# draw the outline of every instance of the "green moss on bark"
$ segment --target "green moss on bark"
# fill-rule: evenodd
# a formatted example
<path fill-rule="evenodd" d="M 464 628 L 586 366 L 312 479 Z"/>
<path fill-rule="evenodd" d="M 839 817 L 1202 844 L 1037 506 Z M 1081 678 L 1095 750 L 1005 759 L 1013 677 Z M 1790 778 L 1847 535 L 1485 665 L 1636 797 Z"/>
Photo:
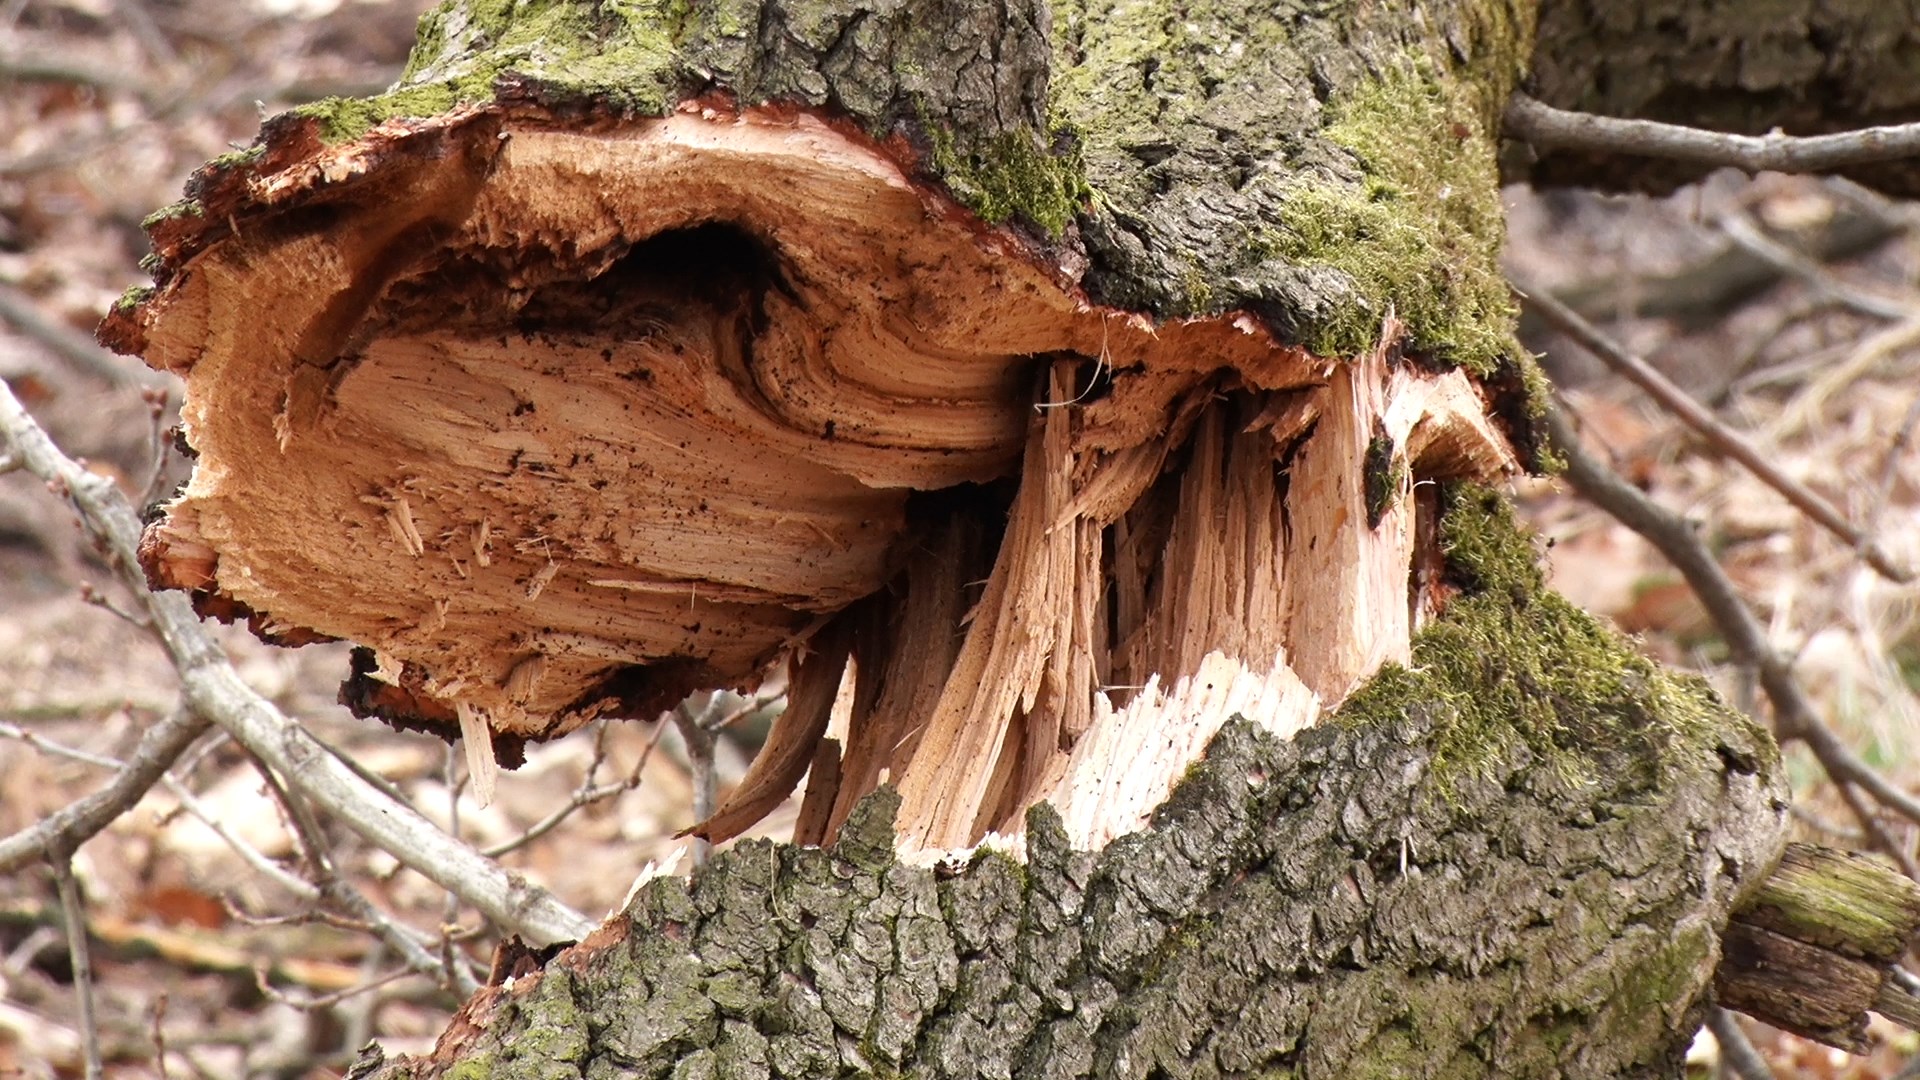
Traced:
<path fill-rule="evenodd" d="M 1291 183 L 1268 244 L 1276 255 L 1301 266 L 1334 269 L 1351 283 L 1355 295 L 1314 328 L 1307 343 L 1324 356 L 1352 356 L 1368 350 L 1379 338 L 1381 319 L 1390 311 L 1407 327 L 1416 349 L 1487 376 L 1521 351 L 1514 337 L 1517 314 L 1498 260 L 1505 230 L 1494 143 L 1477 112 L 1478 95 L 1434 74 L 1423 61 L 1364 84 L 1333 106 L 1334 121 L 1322 131 L 1325 138 L 1353 153 L 1363 176 L 1358 184 L 1334 184 L 1310 175 Z"/>
<path fill-rule="evenodd" d="M 389 118 L 433 116 L 461 105 L 493 100 L 497 80 L 511 71 L 542 84 L 548 97 L 589 101 L 632 114 L 660 115 L 673 103 L 673 91 L 683 75 L 676 52 L 690 8 L 684 0 L 612 0 L 594 5 L 558 0 L 448 0 L 421 18 L 411 56 L 399 82 L 390 92 L 367 98 L 330 98 L 294 110 L 320 122 L 322 137 L 331 143 L 351 139 Z"/>
<path fill-rule="evenodd" d="M 972 153 L 958 151 L 953 133 L 939 122 L 927 123 L 927 132 L 933 146 L 933 170 L 942 177 L 953 195 L 986 221 L 994 224 L 1018 220 L 1036 227 L 1050 237 L 1057 239 L 1092 196 L 1077 154 L 1052 155 L 1041 150 L 1030 132 L 1010 132 L 994 138 Z"/>
<path fill-rule="evenodd" d="M 1335 716 L 1338 723 L 1365 724 L 1404 714 L 1416 702 L 1434 709 L 1438 727 L 1433 766 L 1447 789 L 1463 774 L 1478 776 L 1522 747 L 1545 763 L 1548 775 L 1573 788 L 1591 785 L 1601 777 L 1636 777 L 1641 786 L 1658 784 L 1679 750 L 1692 749 L 1730 725 L 1745 728 L 1746 739 L 1772 756 L 1761 767 L 1777 772 L 1777 750 L 1757 725 L 1725 708 L 1702 681 L 1661 670 L 1622 638 L 1546 588 L 1531 539 L 1513 519 L 1510 506 L 1494 492 L 1462 487 L 1449 493 L 1440 525 L 1451 572 L 1464 589 L 1439 620 L 1416 636 L 1410 668 L 1389 667 L 1348 700 Z"/>
<path fill-rule="evenodd" d="M 187 198 L 165 206 L 148 215 L 141 223 L 141 229 L 149 231 L 163 223 L 182 218 L 198 217 L 204 213 L 204 208 L 198 199 Z M 234 155 L 225 155 L 215 159 L 206 168 L 217 168 L 226 167 L 230 164 L 225 159 Z"/>
<path fill-rule="evenodd" d="M 155 291 L 153 287 L 136 285 L 128 288 L 116 299 L 112 306 L 113 310 L 117 312 L 129 311 L 137 307 L 151 297 Z"/>

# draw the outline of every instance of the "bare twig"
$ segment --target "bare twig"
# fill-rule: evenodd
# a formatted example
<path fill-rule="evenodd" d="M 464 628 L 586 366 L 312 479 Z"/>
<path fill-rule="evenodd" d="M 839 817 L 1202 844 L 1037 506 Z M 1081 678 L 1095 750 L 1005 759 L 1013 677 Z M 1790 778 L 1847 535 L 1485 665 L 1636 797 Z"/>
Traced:
<path fill-rule="evenodd" d="M 717 694 L 704 712 L 702 722 L 709 731 L 720 732 L 738 722 L 777 704 L 782 704 L 787 695 L 787 688 L 783 684 L 775 688 L 762 687 L 751 695 L 730 695 L 724 692 Z M 738 696 L 737 701 L 731 709 L 720 711 L 719 707 L 730 697 Z"/>
<path fill-rule="evenodd" d="M 1896 160 L 1920 155 L 1920 123 L 1873 127 L 1820 136 L 1789 136 L 1777 129 L 1764 136 L 1748 136 L 1651 121 L 1606 117 L 1555 108 L 1518 92 L 1510 100 L 1503 119 L 1504 134 L 1539 148 L 1559 148 L 1614 154 L 1628 154 L 1742 169 L 1750 173 L 1764 170 L 1792 173 L 1818 172 L 1858 164 Z"/>
<path fill-rule="evenodd" d="M 104 1074 L 92 984 L 87 924 L 77 885 L 72 872 L 70 851 L 54 851 L 49 859 L 57 885 L 69 948 L 85 1061 L 85 1074 L 88 1080 L 97 1080 Z"/>
<path fill-rule="evenodd" d="M 145 616 L 123 609 L 108 596 L 96 588 L 89 582 L 81 582 L 78 591 L 83 602 L 98 607 L 133 626 L 143 629 L 151 629 L 150 622 Z"/>
<path fill-rule="evenodd" d="M 315 743 L 325 750 L 338 762 L 362 781 L 376 789 L 393 801 L 418 812 L 412 800 L 402 788 L 384 776 L 361 764 L 332 742 L 309 733 Z"/>
<path fill-rule="evenodd" d="M 1920 800 L 1896 787 L 1859 758 L 1825 723 L 1792 671 L 1790 661 L 1771 646 L 1762 625 L 1687 520 L 1663 507 L 1588 454 L 1557 407 L 1544 418 L 1550 439 L 1567 463 L 1566 478 L 1582 495 L 1654 545 L 1685 578 L 1739 662 L 1751 664 L 1773 709 L 1778 737 L 1803 740 L 1834 781 L 1857 785 L 1885 806 L 1920 823 Z M 1874 826 L 1870 815 L 1861 822 L 1870 835 Z"/>
<path fill-rule="evenodd" d="M 415 976 L 419 972 L 406 968 L 401 968 L 378 975 L 347 988 L 319 995 L 298 997 L 273 987 L 264 969 L 255 968 L 254 983 L 263 996 L 303 1011 L 310 1011 L 329 1007 L 385 987 L 401 979 Z"/>
<path fill-rule="evenodd" d="M 1865 804 L 1853 784 L 1845 780 L 1835 780 L 1835 788 L 1861 825 L 1863 834 L 1869 845 L 1887 855 L 1908 877 L 1920 880 L 1920 868 L 1905 848 L 1899 844 L 1874 813 L 1873 808 Z"/>
<path fill-rule="evenodd" d="M 1907 320 L 1915 317 L 1920 311 L 1913 303 L 1863 290 L 1838 278 L 1826 267 L 1768 236 L 1743 212 L 1723 214 L 1716 223 L 1721 231 L 1739 246 L 1833 301 L 1860 313 L 1889 320 Z"/>
<path fill-rule="evenodd" d="M 164 1029 L 164 1021 L 169 1001 L 167 992 L 161 991 L 155 998 L 150 1024 L 150 1038 L 154 1048 L 155 1069 L 161 1080 L 171 1080 L 166 1058 L 167 1050 Z"/>
<path fill-rule="evenodd" d="M 1806 730 L 1791 733 L 1804 739 L 1827 770 L 1837 780 L 1846 780 L 1863 789 L 1882 804 L 1911 821 L 1920 824 L 1920 799 L 1896 787 L 1877 770 L 1871 767 L 1849 748 L 1824 723 L 1817 723 Z"/>
<path fill-rule="evenodd" d="M 309 876 L 322 897 L 397 953 L 409 971 L 428 977 L 465 998 L 478 988 L 478 981 L 462 957 L 437 957 L 425 946 L 426 936 L 390 918 L 340 874 L 324 832 L 308 805 L 255 756 L 252 762 L 284 810 L 309 864 Z"/>
<path fill-rule="evenodd" d="M 188 813 L 208 828 L 255 872 L 267 878 L 299 901 L 312 904 L 320 899 L 319 889 L 309 881 L 289 871 L 235 833 L 184 784 L 170 777 L 164 777 L 163 782 Z"/>
<path fill-rule="evenodd" d="M 41 752 L 108 769 L 122 769 L 126 764 L 119 759 L 70 746 L 45 737 L 18 724 L 0 720 L 0 737 L 21 742 Z"/>
<path fill-rule="evenodd" d="M 413 810 L 390 799 L 348 769 L 241 678 L 180 594 L 147 592 L 137 556 L 140 528 L 136 514 L 110 480 L 88 473 L 59 451 L 6 387 L 0 385 L 0 427 L 29 470 L 65 493 L 130 586 L 139 591 L 180 676 L 187 703 L 227 732 L 320 807 L 411 868 L 461 896 L 501 926 L 540 943 L 584 937 L 594 926 L 591 920 L 466 845 L 450 838 Z"/>
<path fill-rule="evenodd" d="M 656 725 L 638 761 L 626 778 L 604 784 L 596 784 L 592 782 L 603 759 L 605 726 L 601 728 L 602 738 L 596 741 L 595 757 L 581 786 L 576 788 L 568 803 L 552 812 L 517 836 L 483 849 L 483 854 L 496 858 L 515 850 L 543 836 L 579 810 L 594 803 L 635 789 L 640 785 L 642 773 L 667 728 L 666 723 Z"/>
<path fill-rule="evenodd" d="M 1741 1080 L 1774 1080 L 1774 1074 L 1742 1030 L 1736 1017 L 1726 1009 L 1717 1007 L 1709 1010 L 1707 1025 L 1718 1043 L 1723 1064 Z"/>
<path fill-rule="evenodd" d="M 137 803 L 193 741 L 210 726 L 205 718 L 187 709 L 179 709 L 146 730 L 130 758 L 106 786 L 50 814 L 32 826 L 0 841 L 0 874 L 60 850 L 73 851 Z"/>
<path fill-rule="evenodd" d="M 397 952 L 411 969 L 465 995 L 479 986 L 469 967 L 437 960 L 422 945 L 425 936 L 390 919 L 338 874 L 325 845 L 324 834 L 308 809 L 255 757 L 253 762 L 284 809 L 313 870 L 315 881 L 296 876 L 237 835 L 184 784 L 163 771 L 158 778 L 188 814 L 205 825 L 250 867 L 305 904 L 327 902 L 347 913 L 352 923 L 318 914 L 324 921 L 374 935 Z M 16 738 L 41 751 L 117 770 L 124 776 L 140 762 L 140 752 L 131 764 L 54 742 L 9 723 L 0 723 L 0 737 Z M 0 845 L 0 852 L 75 809 L 70 806 Z M 55 843 L 39 849 L 27 849 L 28 857 L 63 850 Z M 58 831 L 56 837 L 75 836 L 75 846 L 98 831 L 81 834 Z M 151 728 L 141 744 L 142 750 L 167 724 Z M 236 911 L 246 922 L 258 924 L 264 922 Z M 189 715 L 182 710 L 168 721 Z M 198 730 L 205 730 L 208 723 L 199 720 Z"/>
<path fill-rule="evenodd" d="M 671 718 L 682 737 L 690 767 L 692 783 L 692 808 L 695 821 L 706 821 L 712 814 L 716 805 L 717 787 L 714 762 L 715 750 L 715 733 L 709 725 L 721 712 L 719 705 L 721 695 L 717 692 L 709 696 L 699 715 L 695 715 L 685 701 L 670 711 Z M 703 839 L 695 839 L 691 851 L 695 868 L 704 865 L 711 851 L 711 845 Z"/>
<path fill-rule="evenodd" d="M 1755 446 L 1728 428 L 1699 403 L 1638 356 L 1634 356 L 1548 293 L 1517 286 L 1523 302 L 1617 373 L 1628 379 L 1722 452 L 1736 460 L 1802 512 L 1855 549 L 1866 562 L 1888 580 L 1904 583 L 1914 580 L 1913 571 L 1894 562 L 1874 540 L 1852 525 L 1832 504 L 1784 473 Z"/>

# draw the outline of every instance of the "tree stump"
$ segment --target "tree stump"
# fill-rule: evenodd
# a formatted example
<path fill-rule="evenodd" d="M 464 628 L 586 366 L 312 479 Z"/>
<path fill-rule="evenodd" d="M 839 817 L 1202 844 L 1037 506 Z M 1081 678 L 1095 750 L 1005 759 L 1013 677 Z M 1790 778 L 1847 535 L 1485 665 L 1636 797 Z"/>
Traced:
<path fill-rule="evenodd" d="M 1141 5 L 448 3 L 426 16 L 408 72 L 388 95 L 315 105 L 269 122 L 255 147 L 209 165 L 153 225 L 156 285 L 115 309 L 103 338 L 184 379 L 195 475 L 145 538 L 149 576 L 274 640 L 348 639 L 363 647 L 343 696 L 362 713 L 464 739 L 480 787 L 522 744 L 788 667 L 791 702 L 744 781 L 694 833 L 724 841 L 808 781 L 801 847 L 741 846 L 692 885 L 656 881 L 596 937 L 471 1003 L 433 1058 L 392 1074 L 1115 1075 L 1636 1075 L 1668 1068 L 1692 1027 L 1727 913 L 1781 843 L 1781 769 L 1768 737 L 1693 682 L 1664 674 L 1543 588 L 1533 551 L 1488 486 L 1538 463 L 1539 376 L 1517 343 L 1500 267 L 1497 120 L 1531 47 L 1529 4 L 1356 5 L 1287 15 L 1231 4 L 1174 18 Z"/>

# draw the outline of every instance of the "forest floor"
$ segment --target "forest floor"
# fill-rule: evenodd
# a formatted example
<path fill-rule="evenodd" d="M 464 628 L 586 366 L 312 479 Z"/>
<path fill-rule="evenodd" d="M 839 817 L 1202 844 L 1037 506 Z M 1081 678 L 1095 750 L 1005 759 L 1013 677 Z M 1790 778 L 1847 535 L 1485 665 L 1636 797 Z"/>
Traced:
<path fill-rule="evenodd" d="M 144 281 L 142 217 L 175 199 L 194 167 L 251 139 L 262 117 L 318 96 L 375 92 L 399 71 L 423 0 L 0 0 L 0 375 L 64 448 L 144 502 L 169 489 L 183 468 L 166 435 L 177 400 L 163 379 L 91 345 L 90 330 L 126 286 Z M 1662 199 L 1510 191 L 1515 277 L 1568 299 L 1691 392 L 1801 483 L 1831 500 L 1909 565 L 1920 565 L 1920 211 L 1829 180 L 1724 175 Z M 300 856 L 294 833 L 245 752 L 215 738 L 199 744 L 163 786 L 80 851 L 74 862 L 93 942 L 99 1027 L 111 1076 L 334 1077 L 369 1037 L 401 1050 L 425 1050 L 459 1002 L 456 993 L 405 971 L 362 930 L 310 915 L 274 873 Z M 1689 515 L 1848 744 L 1907 791 L 1920 790 L 1920 590 L 1890 584 L 1766 485 L 1559 338 L 1528 330 L 1593 445 L 1654 498 Z M 534 749 L 484 810 L 465 795 L 445 744 L 354 720 L 334 702 L 345 646 L 270 649 L 239 630 L 218 631 L 249 683 L 430 815 L 481 846 L 516 846 L 501 859 L 590 915 L 616 909 L 642 865 L 674 857 L 672 833 L 694 821 L 686 746 L 671 723 L 618 723 Z M 177 681 L 164 653 L 128 613 L 138 607 L 89 552 L 66 507 L 23 473 L 0 476 L 0 836 L 29 825 L 95 787 L 144 730 L 176 707 Z M 1550 479 L 1519 487 L 1561 591 L 1633 635 L 1660 661 L 1704 673 L 1731 702 L 1765 713 L 1710 620 L 1679 576 L 1642 540 Z M 0 876 L 0 1076 L 79 1076 L 80 1045 L 61 910 L 50 872 Z M 340 870 L 377 904 L 484 966 L 495 942 L 482 918 L 338 827 L 327 835 Z M 1782 1075 L 1888 1078 L 1920 1053 L 1914 1036 L 1875 1026 L 1875 1053 L 1854 1058 L 1751 1024 L 1751 1036 Z M 1797 829 L 1818 842 L 1861 845 L 1860 827 L 1812 758 L 1790 749 Z M 715 764 L 722 784 L 741 774 L 756 734 L 729 730 Z M 524 835 L 581 789 L 616 789 L 535 838 Z M 1912 856 L 1920 830 L 1891 818 L 1880 824 Z M 755 834 L 782 835 L 792 812 L 765 821 Z"/>

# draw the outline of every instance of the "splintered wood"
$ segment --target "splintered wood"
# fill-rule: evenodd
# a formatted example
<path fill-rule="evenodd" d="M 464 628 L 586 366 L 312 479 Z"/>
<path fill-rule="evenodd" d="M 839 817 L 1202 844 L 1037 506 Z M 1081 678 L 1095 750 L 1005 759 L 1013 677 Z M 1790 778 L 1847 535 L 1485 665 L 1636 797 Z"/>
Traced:
<path fill-rule="evenodd" d="M 492 783 L 494 735 L 549 738 L 605 713 L 631 714 L 694 688 L 749 684 L 776 663 L 793 665 L 792 702 L 745 781 L 696 832 L 717 841 L 744 830 L 810 775 L 804 822 L 810 840 L 833 836 L 859 798 L 884 782 L 899 787 L 904 849 L 950 850 L 1017 827 L 1027 805 L 1051 798 L 1083 844 L 1135 829 L 1228 717 L 1239 713 L 1282 735 L 1309 724 L 1385 661 L 1405 660 L 1419 605 L 1417 484 L 1513 472 L 1516 461 L 1473 380 L 1398 361 L 1392 320 L 1372 355 L 1330 361 L 1281 344 L 1244 313 L 1161 324 L 1088 304 L 1067 267 L 915 183 L 880 147 L 804 114 L 689 108 L 667 118 L 572 124 L 520 105 L 388 123 L 341 147 L 286 128 L 258 165 L 209 185 L 208 225 L 168 242 L 155 297 L 109 320 L 107 337 L 186 379 L 184 426 L 198 457 L 193 479 L 143 546 L 151 578 L 290 640 L 347 639 L 366 647 L 380 714 L 465 737 L 477 785 Z"/>

